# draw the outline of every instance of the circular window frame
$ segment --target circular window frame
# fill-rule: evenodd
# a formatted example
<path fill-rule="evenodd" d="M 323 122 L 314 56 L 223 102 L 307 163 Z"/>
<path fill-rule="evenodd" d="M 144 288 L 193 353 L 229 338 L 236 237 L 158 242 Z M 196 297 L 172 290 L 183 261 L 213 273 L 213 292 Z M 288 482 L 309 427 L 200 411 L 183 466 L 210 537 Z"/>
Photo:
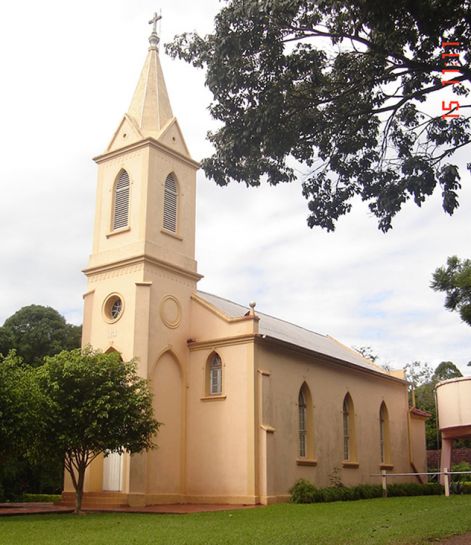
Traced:
<path fill-rule="evenodd" d="M 108 295 L 104 300 L 102 308 L 102 312 L 104 319 L 107 323 L 116 323 L 122 316 L 124 312 L 125 308 L 124 300 L 121 294 L 115 292 Z M 115 317 L 113 317 L 112 312 L 113 307 L 117 301 L 121 301 L 121 308 L 118 315 Z"/>

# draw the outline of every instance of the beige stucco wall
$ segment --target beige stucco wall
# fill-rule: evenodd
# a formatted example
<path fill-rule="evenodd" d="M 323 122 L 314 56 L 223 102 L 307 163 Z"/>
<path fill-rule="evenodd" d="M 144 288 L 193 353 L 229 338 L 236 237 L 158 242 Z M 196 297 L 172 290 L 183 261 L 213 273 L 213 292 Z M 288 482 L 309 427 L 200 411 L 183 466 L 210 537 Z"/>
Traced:
<path fill-rule="evenodd" d="M 425 417 L 415 416 L 411 412 L 409 420 L 410 430 L 410 456 L 412 464 L 412 469 L 409 471 L 416 472 L 427 472 L 427 457 L 426 450 Z M 427 481 L 427 476 L 423 476 L 419 479 L 424 482 Z"/>
<path fill-rule="evenodd" d="M 254 448 L 253 349 L 253 344 L 249 343 L 221 346 L 215 343 L 204 347 L 198 347 L 191 351 L 188 379 L 187 400 L 187 493 L 191 501 L 219 501 L 245 503 L 255 503 Z M 223 366 L 222 394 L 218 396 L 207 396 L 206 379 L 206 367 L 209 356 L 216 351 L 221 358 Z"/>
<path fill-rule="evenodd" d="M 407 389 L 405 383 L 379 377 L 374 374 L 351 369 L 322 358 L 265 342 L 257 344 L 256 354 L 257 368 L 261 370 L 258 380 L 263 382 L 263 387 L 258 390 L 263 400 L 258 404 L 263 408 L 259 423 L 262 427 L 261 441 L 265 435 L 268 442 L 267 457 L 269 463 L 267 496 L 283 497 L 298 478 L 306 478 L 321 487 L 330 485 L 335 473 L 345 485 L 379 482 L 379 478 L 370 476 L 381 471 L 379 414 L 381 403 L 385 402 L 389 415 L 391 469 L 387 471 L 406 472 L 412 470 L 409 462 Z M 308 385 L 312 399 L 314 456 L 307 459 L 313 465 L 300 465 L 298 461 L 298 393 L 304 381 Z M 356 445 L 358 467 L 343 464 L 343 423 L 342 408 L 344 397 L 349 392 L 354 404 Z"/>

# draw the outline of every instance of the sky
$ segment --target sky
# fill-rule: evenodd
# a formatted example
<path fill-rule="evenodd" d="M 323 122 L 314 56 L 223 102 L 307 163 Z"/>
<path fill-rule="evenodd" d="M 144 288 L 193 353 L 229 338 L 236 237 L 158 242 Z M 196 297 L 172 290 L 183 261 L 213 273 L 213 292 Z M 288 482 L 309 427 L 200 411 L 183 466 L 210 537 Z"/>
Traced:
<path fill-rule="evenodd" d="M 54 307 L 72 323 L 81 324 L 86 279 L 83 273 L 91 250 L 95 200 L 96 166 L 92 158 L 103 152 L 127 109 L 146 55 L 151 27 L 147 23 L 155 11 L 162 10 L 161 37 L 164 44 L 178 33 L 196 31 L 203 34 L 211 32 L 213 19 L 221 6 L 219 0 L 113 0 L 83 0 L 78 4 L 52 0 L 5 2 L 0 6 L 0 50 L 2 130 L 0 134 L 2 198 L 0 202 L 0 323 L 22 307 L 33 303 Z M 256 301 L 256 309 L 337 339 L 350 346 L 370 346 L 382 363 L 398 369 L 415 360 L 435 366 L 442 361 L 453 361 L 465 375 L 471 373 L 471 328 L 443 307 L 444 295 L 429 288 L 433 271 L 451 255 L 470 258 L 471 176 L 462 168 L 461 206 L 451 218 L 442 212 L 439 191 L 420 208 L 409 203 L 395 219 L 393 230 L 383 235 L 364 203 L 356 202 L 352 213 L 341 220 L 333 234 L 306 227 L 307 205 L 301 194 L 301 183 L 248 189 L 237 183 L 221 189 L 198 172 L 196 253 L 199 272 L 204 275 L 198 288 L 243 304 Z M 161 50 L 161 61 L 174 114 L 178 119 L 193 157 L 198 161 L 212 152 L 205 134 L 216 126 L 206 111 L 212 97 L 204 84 L 204 72 L 181 61 L 171 60 Z M 459 160 L 466 162 L 465 150 Z"/>

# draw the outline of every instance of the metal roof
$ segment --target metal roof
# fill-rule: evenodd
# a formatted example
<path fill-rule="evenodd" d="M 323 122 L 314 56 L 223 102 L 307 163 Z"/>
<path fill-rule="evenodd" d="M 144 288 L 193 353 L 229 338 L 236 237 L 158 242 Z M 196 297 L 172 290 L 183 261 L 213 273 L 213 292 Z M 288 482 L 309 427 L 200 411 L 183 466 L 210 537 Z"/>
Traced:
<path fill-rule="evenodd" d="M 376 365 L 372 361 L 365 358 L 355 350 L 344 345 L 330 336 L 317 333 L 291 323 L 257 311 L 256 315 L 260 318 L 259 325 L 259 334 L 295 345 L 363 368 L 390 376 L 384 369 Z M 205 301 L 229 318 L 238 318 L 247 314 L 249 308 L 220 297 L 197 290 L 196 295 Z"/>

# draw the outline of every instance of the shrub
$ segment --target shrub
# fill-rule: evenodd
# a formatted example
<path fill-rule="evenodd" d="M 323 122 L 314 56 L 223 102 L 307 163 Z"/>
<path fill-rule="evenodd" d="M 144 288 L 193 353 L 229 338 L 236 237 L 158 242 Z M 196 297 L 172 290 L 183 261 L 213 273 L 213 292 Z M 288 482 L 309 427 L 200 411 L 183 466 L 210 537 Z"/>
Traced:
<path fill-rule="evenodd" d="M 347 488 L 343 487 L 331 486 L 333 487 L 328 487 L 320 489 L 319 492 L 323 502 L 327 502 L 340 501 L 344 500 L 348 501 L 349 498 L 347 498 L 348 492 L 346 492 Z"/>
<path fill-rule="evenodd" d="M 315 501 L 315 497 L 317 489 L 313 484 L 308 481 L 304 479 L 299 479 L 289 491 L 291 495 L 291 503 L 312 503 Z"/>
<path fill-rule="evenodd" d="M 389 485 L 387 486 L 388 497 L 408 496 L 439 495 L 443 493 L 443 487 L 438 483 L 428 483 L 424 484 L 414 483 L 398 483 Z"/>
<path fill-rule="evenodd" d="M 365 499 L 379 498 L 383 496 L 383 488 L 379 485 L 362 484 L 353 487 L 339 486 L 334 486 L 322 488 L 316 488 L 313 484 L 306 480 L 300 478 L 290 490 L 292 503 L 310 503 L 323 502 L 346 501 Z M 443 487 L 437 483 L 418 484 L 420 483 L 398 483 L 388 485 L 388 496 L 392 497 L 396 496 L 410 496 L 439 495 L 443 493 Z M 471 482 L 468 482 L 463 488 L 463 493 L 467 493 L 471 494 Z"/>
<path fill-rule="evenodd" d="M 376 485 L 363 484 L 353 487 L 352 490 L 354 495 L 354 499 L 369 499 L 381 497 L 383 496 L 383 490 L 381 485 Z"/>
<path fill-rule="evenodd" d="M 461 461 L 460 463 L 452 465 L 451 472 L 471 471 L 471 464 L 466 461 Z M 454 482 L 465 482 L 470 480 L 470 474 L 464 474 L 460 475 L 451 475 L 452 479 L 450 479 Z"/>
<path fill-rule="evenodd" d="M 467 481 L 462 483 L 461 484 L 461 488 L 462 486 L 461 493 L 466 494 L 471 494 L 471 481 Z"/>
<path fill-rule="evenodd" d="M 22 499 L 23 502 L 56 502 L 60 501 L 62 495 L 58 494 L 36 494 L 24 493 Z"/>

